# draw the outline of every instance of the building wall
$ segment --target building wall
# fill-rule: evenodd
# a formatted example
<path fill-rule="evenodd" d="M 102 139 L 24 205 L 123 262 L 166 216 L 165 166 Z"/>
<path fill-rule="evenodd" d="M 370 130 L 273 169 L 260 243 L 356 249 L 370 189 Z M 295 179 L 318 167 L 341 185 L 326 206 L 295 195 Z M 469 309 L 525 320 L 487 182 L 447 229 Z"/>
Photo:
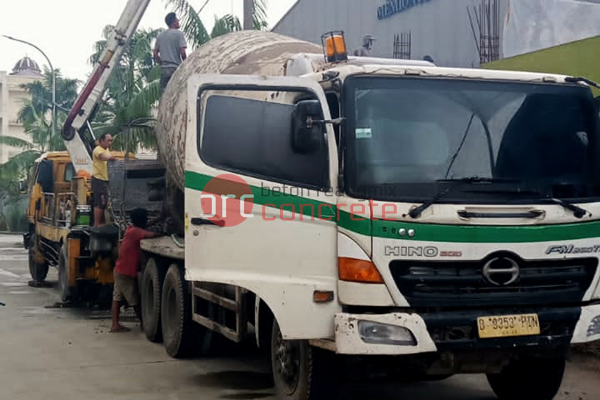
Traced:
<path fill-rule="evenodd" d="M 394 53 L 394 35 L 410 31 L 412 36 L 411 59 L 422 59 L 426 55 L 431 56 L 437 65 L 452 67 L 479 67 L 480 59 L 467 10 L 469 6 L 473 16 L 473 7 L 481 5 L 481 0 L 400 0 L 400 3 L 408 5 L 406 9 L 382 19 L 378 19 L 378 9 L 386 4 L 386 0 L 367 1 L 363 0 L 299 0 L 286 16 L 273 28 L 274 32 L 321 44 L 321 34 L 334 30 L 341 30 L 345 31 L 349 52 L 361 46 L 363 36 L 369 34 L 377 38 L 373 50 L 373 56 L 392 58 Z M 499 11 L 498 15 L 500 40 L 508 4 L 507 0 L 499 0 Z"/>
<path fill-rule="evenodd" d="M 17 122 L 18 113 L 22 106 L 24 99 L 31 99 L 31 95 L 29 95 L 25 89 L 20 88 L 20 85 L 38 80 L 39 78 L 23 76 L 8 75 L 5 71 L 0 71 L 0 135 L 12 136 L 28 140 L 29 138 L 25 133 L 22 123 Z M 12 156 L 18 154 L 21 150 L 8 146 L 0 145 L 0 164 L 4 163 L 9 160 Z"/>
<path fill-rule="evenodd" d="M 503 48 L 504 57 L 510 57 L 542 50 L 600 35 L 600 0 L 511 0 L 504 36 L 505 40 Z"/>

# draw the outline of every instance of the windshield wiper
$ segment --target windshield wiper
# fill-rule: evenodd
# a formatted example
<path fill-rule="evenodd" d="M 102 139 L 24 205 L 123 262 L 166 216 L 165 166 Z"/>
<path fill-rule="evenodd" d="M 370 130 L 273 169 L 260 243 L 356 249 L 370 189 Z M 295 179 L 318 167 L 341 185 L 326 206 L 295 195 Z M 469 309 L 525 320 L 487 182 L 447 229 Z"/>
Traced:
<path fill-rule="evenodd" d="M 600 85 L 597 83 L 584 77 L 566 77 L 565 80 L 566 82 L 573 83 L 583 82 L 589 85 L 600 89 Z"/>
<path fill-rule="evenodd" d="M 552 197 L 548 199 L 555 203 L 560 205 L 566 209 L 573 211 L 574 216 L 579 219 L 583 218 L 585 215 L 589 213 L 590 212 L 586 210 L 573 204 L 562 199 Z"/>
<path fill-rule="evenodd" d="M 532 189 L 526 189 L 524 190 L 490 190 L 489 192 L 493 193 L 506 194 L 529 194 L 533 195 L 538 196 L 542 199 L 544 199 L 556 204 L 560 205 L 566 209 L 572 211 L 575 217 L 580 219 L 590 212 L 563 199 L 545 195 L 541 191 Z M 485 192 L 483 191 L 477 191 L 480 192 Z"/>
<path fill-rule="evenodd" d="M 465 184 L 484 183 L 498 183 L 517 182 L 519 181 L 493 178 L 475 177 L 466 177 L 468 178 L 452 179 L 442 179 L 435 181 L 444 183 L 447 182 L 453 183 L 443 190 L 439 192 L 429 200 L 420 205 L 409 212 L 409 216 L 414 219 L 415 219 L 421 216 L 422 212 L 448 194 L 457 187 Z"/>

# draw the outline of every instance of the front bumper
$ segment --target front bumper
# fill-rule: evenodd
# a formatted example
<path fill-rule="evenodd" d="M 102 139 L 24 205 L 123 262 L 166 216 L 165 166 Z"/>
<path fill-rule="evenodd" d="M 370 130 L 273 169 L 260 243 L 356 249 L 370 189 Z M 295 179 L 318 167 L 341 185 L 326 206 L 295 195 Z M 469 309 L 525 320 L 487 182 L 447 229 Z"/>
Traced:
<path fill-rule="evenodd" d="M 518 351 L 522 349 L 529 351 L 538 349 L 565 348 L 572 344 L 590 342 L 600 340 L 600 304 L 579 307 L 540 309 L 458 311 L 423 314 L 396 312 L 384 314 L 359 314 L 341 313 L 335 315 L 335 346 L 337 354 L 358 355 L 405 355 L 448 351 L 453 352 L 487 350 L 503 350 Z M 479 339 L 477 329 L 477 317 L 498 315 L 525 314 L 538 313 L 541 330 L 540 335 L 489 339 Z M 396 335 L 402 334 L 414 340 L 400 345 L 392 343 L 387 344 L 372 340 L 365 336 L 365 323 L 371 327 L 381 325 L 381 331 L 386 329 Z"/>
<path fill-rule="evenodd" d="M 575 329 L 571 343 L 574 344 L 578 344 L 587 343 L 600 340 L 600 304 L 596 304 L 581 308 L 581 316 Z"/>

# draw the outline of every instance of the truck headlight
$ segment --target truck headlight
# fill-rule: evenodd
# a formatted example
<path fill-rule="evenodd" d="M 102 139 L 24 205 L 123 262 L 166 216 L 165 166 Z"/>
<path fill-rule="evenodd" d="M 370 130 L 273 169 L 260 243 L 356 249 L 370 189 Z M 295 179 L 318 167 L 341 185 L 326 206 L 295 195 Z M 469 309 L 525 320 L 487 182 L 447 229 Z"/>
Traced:
<path fill-rule="evenodd" d="M 589 337 L 600 334 L 600 315 L 599 315 L 592 319 L 592 320 L 587 330 L 587 337 Z"/>
<path fill-rule="evenodd" d="M 415 337 L 409 329 L 402 327 L 390 325 L 367 321 L 359 321 L 358 325 L 360 337 L 365 343 L 374 344 L 396 345 L 405 346 L 415 346 L 417 343 Z"/>

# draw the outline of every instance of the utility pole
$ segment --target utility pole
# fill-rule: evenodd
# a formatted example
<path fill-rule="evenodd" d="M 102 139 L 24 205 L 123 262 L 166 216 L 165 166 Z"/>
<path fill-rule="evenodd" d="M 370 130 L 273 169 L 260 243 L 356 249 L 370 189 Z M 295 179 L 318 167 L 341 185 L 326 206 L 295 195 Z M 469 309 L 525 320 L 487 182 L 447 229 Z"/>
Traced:
<path fill-rule="evenodd" d="M 254 0 L 244 0 L 244 14 L 243 29 L 246 30 L 253 30 L 254 28 L 253 18 L 254 14 Z"/>

